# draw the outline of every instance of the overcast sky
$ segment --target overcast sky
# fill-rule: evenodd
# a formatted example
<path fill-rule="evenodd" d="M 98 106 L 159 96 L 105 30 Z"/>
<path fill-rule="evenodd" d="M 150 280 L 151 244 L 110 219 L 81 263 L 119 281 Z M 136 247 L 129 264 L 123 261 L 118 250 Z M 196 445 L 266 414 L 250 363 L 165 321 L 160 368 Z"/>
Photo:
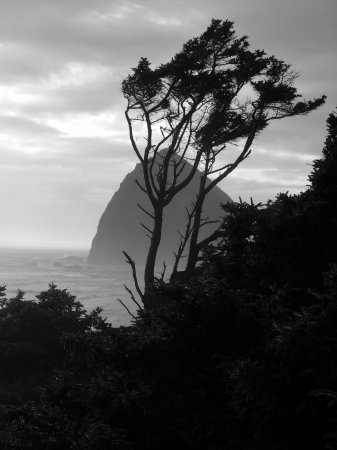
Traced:
<path fill-rule="evenodd" d="M 135 167 L 136 159 L 129 145 L 124 115 L 125 102 L 120 89 L 121 81 L 143 55 L 155 65 L 170 59 L 186 40 L 203 32 L 212 18 L 233 20 L 238 35 L 248 34 L 252 49 L 259 48 L 291 64 L 301 75 L 295 84 L 306 99 L 326 94 L 328 98 L 324 107 L 307 117 L 288 119 L 271 125 L 254 144 L 252 156 L 220 186 L 234 199 L 252 197 L 257 201 L 265 201 L 279 192 L 297 193 L 305 189 L 312 160 L 320 156 L 325 136 L 325 120 L 337 105 L 337 44 L 337 0 L 148 0 L 142 1 L 90 0 L 0 0 L 0 203 L 1 207 L 0 230 L 0 245 L 81 246 L 89 248 L 101 214 L 125 175 Z"/>

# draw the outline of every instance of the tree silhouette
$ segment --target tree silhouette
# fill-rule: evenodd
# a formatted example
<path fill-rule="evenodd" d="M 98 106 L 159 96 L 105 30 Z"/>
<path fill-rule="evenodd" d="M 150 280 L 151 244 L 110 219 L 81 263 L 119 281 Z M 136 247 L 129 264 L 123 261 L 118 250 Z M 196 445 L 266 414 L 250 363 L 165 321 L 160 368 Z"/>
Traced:
<path fill-rule="evenodd" d="M 154 273 L 157 253 L 161 238 L 164 209 L 179 191 L 185 188 L 199 168 L 202 173 L 199 189 L 193 206 L 188 212 L 187 228 L 177 253 L 176 270 L 184 248 L 188 246 L 186 273 L 192 273 L 197 264 L 200 251 L 204 245 L 215 239 L 220 231 L 216 231 L 207 238 L 199 241 L 200 226 L 207 221 L 202 215 L 203 203 L 210 191 L 250 155 L 252 143 L 256 137 L 271 121 L 297 115 L 304 115 L 323 104 L 325 97 L 307 101 L 298 101 L 299 96 L 293 84 L 296 76 L 291 67 L 273 56 L 267 56 L 263 50 L 250 51 L 247 36 L 237 38 L 231 21 L 212 20 L 211 24 L 203 34 L 188 41 L 171 61 L 152 70 L 147 58 L 142 58 L 132 74 L 126 77 L 122 84 L 122 91 L 127 101 L 126 116 L 131 144 L 142 166 L 144 178 L 144 184 L 137 180 L 138 187 L 147 194 L 152 206 L 152 212 L 139 207 L 154 220 L 152 229 L 145 227 L 151 239 L 144 272 L 145 289 L 144 304 L 154 284 L 155 278 Z M 231 162 L 224 162 L 223 155 L 235 143 L 237 154 Z M 193 165 L 186 171 L 186 158 Z M 206 182 L 209 175 L 214 176 L 210 184 Z"/>
<path fill-rule="evenodd" d="M 337 199 L 337 181 L 336 177 L 337 171 L 337 112 L 332 112 L 327 119 L 327 129 L 328 133 L 323 150 L 323 158 L 314 161 L 312 173 L 308 176 L 311 183 L 311 189 L 315 194 L 328 199 Z"/>

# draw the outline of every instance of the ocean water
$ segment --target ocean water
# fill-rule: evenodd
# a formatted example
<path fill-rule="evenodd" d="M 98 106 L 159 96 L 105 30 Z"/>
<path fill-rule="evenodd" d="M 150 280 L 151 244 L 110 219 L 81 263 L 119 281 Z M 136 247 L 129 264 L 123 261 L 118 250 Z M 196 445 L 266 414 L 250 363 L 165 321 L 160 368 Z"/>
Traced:
<path fill-rule="evenodd" d="M 86 261 L 88 252 L 79 250 L 12 249 L 6 248 L 0 248 L 0 285 L 6 285 L 8 298 L 15 296 L 18 289 L 25 292 L 25 299 L 30 300 L 43 290 L 47 290 L 49 283 L 53 282 L 59 289 L 66 289 L 80 301 L 88 312 L 98 306 L 103 308 L 102 315 L 115 326 L 128 325 L 132 318 L 116 298 L 121 298 L 131 311 L 135 312 L 136 307 L 130 299 L 124 288 L 124 283 L 133 288 L 131 273 L 128 265 L 105 267 L 88 265 Z"/>

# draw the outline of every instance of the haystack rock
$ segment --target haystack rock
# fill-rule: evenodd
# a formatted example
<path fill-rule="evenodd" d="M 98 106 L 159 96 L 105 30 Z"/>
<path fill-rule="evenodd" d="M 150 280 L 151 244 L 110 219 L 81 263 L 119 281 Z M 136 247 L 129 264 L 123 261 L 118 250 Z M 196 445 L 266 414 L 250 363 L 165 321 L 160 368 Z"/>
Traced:
<path fill-rule="evenodd" d="M 141 226 L 141 222 L 151 229 L 151 219 L 138 207 L 137 203 L 147 210 L 153 212 L 150 203 L 145 193 L 141 191 L 135 182 L 136 178 L 141 184 L 143 179 L 142 168 L 138 163 L 134 170 L 126 176 L 108 204 L 99 222 L 97 232 L 93 240 L 88 259 L 89 264 L 106 265 L 119 265 L 125 261 L 122 250 L 126 251 L 139 266 L 145 264 L 150 239 L 146 236 L 146 230 Z M 179 232 L 185 232 L 187 218 L 186 207 L 190 207 L 196 196 L 201 175 L 198 171 L 191 182 L 182 190 L 176 196 L 164 211 L 164 220 L 162 238 L 158 254 L 158 271 L 162 268 L 163 260 L 169 266 L 173 264 L 174 260 L 173 252 L 177 250 L 179 242 Z M 203 216 L 213 220 L 220 218 L 223 214 L 220 204 L 230 202 L 231 198 L 218 187 L 215 187 L 207 196 L 204 206 Z M 201 228 L 201 237 L 208 235 L 214 228 L 215 224 L 209 224 Z M 192 168 L 187 161 L 184 172 Z"/>

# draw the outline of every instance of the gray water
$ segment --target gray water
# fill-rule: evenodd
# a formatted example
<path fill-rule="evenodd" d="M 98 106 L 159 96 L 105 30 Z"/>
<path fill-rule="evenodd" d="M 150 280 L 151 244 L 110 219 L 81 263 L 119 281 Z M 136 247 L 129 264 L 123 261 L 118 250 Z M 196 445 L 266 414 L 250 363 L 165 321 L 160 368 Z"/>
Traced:
<path fill-rule="evenodd" d="M 42 291 L 48 289 L 48 285 L 53 282 L 59 289 L 66 289 L 80 301 L 88 312 L 98 306 L 103 308 L 103 315 L 115 326 L 126 325 L 130 323 L 131 317 L 116 298 L 121 298 L 133 313 L 136 308 L 123 287 L 125 283 L 132 288 L 131 273 L 127 264 L 118 266 L 105 267 L 87 265 L 86 260 L 88 252 L 79 250 L 63 250 L 17 249 L 0 248 L 0 285 L 7 285 L 7 298 L 15 296 L 18 289 L 25 292 L 25 299 L 31 300 Z"/>

